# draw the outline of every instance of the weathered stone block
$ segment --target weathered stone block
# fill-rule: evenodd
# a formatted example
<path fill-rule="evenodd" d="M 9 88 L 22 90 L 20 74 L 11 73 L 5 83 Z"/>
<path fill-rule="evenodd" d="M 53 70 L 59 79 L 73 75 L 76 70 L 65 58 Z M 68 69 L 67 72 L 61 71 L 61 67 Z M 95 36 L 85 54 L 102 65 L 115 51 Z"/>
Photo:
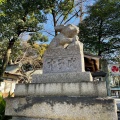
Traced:
<path fill-rule="evenodd" d="M 16 86 L 15 95 L 16 96 L 36 95 L 37 96 L 49 96 L 47 95 L 52 96 L 98 96 L 103 97 L 107 96 L 106 86 L 105 82 L 89 82 L 91 81 L 87 82 L 73 83 L 53 83 L 37 84 L 32 83 L 30 84 L 19 84 Z M 102 90 L 100 88 L 101 86 Z"/>
<path fill-rule="evenodd" d="M 49 56 L 44 58 L 44 62 L 43 66 L 44 64 L 43 69 L 43 73 L 57 73 L 72 72 L 84 72 L 84 62 L 83 55 L 81 54 L 76 54 L 78 55 L 72 54 L 74 55 L 60 56 L 53 58 L 53 56 Z"/>
<path fill-rule="evenodd" d="M 118 120 L 117 115 L 117 109 L 114 99 L 102 98 L 83 97 L 25 97 L 21 98 L 17 97 L 19 98 L 12 98 L 6 99 L 7 102 L 5 114 L 15 116 L 19 118 L 20 116 L 22 117 L 27 116 L 25 117 L 29 119 L 12 119 L 15 120 L 48 120 L 46 119 L 51 120 Z"/>
<path fill-rule="evenodd" d="M 81 82 L 81 95 L 85 96 L 83 95 L 90 96 L 97 96 L 98 93 L 97 88 L 99 86 L 98 83 L 96 84 L 92 82 Z"/>
<path fill-rule="evenodd" d="M 97 87 L 98 96 L 104 96 L 106 94 L 105 91 L 107 92 L 106 83 L 104 84 L 103 82 L 99 82 L 99 85 Z"/>
<path fill-rule="evenodd" d="M 64 83 L 62 84 L 61 85 L 61 90 L 62 94 L 61 95 L 65 96 L 63 95 L 70 96 L 77 96 L 75 95 L 80 96 L 80 91 L 79 87 L 80 89 L 80 84 L 78 83 Z"/>
<path fill-rule="evenodd" d="M 65 73 L 56 73 L 42 74 L 36 74 L 32 76 L 32 83 L 60 83 L 71 82 L 69 83 L 74 82 L 89 81 L 93 81 L 93 79 L 90 72 L 69 72 Z"/>

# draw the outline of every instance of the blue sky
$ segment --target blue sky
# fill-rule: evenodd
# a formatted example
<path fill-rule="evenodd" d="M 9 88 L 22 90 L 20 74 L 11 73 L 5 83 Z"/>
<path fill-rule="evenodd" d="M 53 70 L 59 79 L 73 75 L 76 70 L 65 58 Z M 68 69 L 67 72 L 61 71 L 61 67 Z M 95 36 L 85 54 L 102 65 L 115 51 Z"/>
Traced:
<path fill-rule="evenodd" d="M 47 23 L 45 23 L 43 24 L 44 28 L 41 32 L 48 37 L 48 42 L 47 43 L 49 44 L 53 38 L 54 36 L 54 30 L 53 19 L 51 14 L 48 14 L 47 17 Z M 74 17 L 74 18 L 70 20 L 67 24 L 71 24 L 78 25 L 80 20 L 79 17 Z M 24 33 L 20 35 L 21 38 L 25 40 L 28 40 L 30 38 L 29 33 Z M 94 5 L 92 4 L 96 1 L 94 0 L 87 0 L 87 3 L 83 5 L 85 6 L 88 5 Z M 86 11 L 86 9 L 84 6 L 84 11 Z M 76 0 L 74 1 L 78 1 L 80 0 Z M 80 7 L 76 8 L 76 9 L 80 9 L 78 8 Z M 53 35 L 50 35 L 51 34 Z"/>

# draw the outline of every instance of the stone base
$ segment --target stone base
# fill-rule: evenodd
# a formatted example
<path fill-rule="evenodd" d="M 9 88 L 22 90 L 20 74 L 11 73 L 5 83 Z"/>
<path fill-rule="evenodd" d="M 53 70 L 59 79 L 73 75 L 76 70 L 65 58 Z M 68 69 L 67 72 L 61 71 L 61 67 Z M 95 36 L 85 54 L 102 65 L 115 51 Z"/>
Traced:
<path fill-rule="evenodd" d="M 13 119 L 11 120 L 118 120 L 117 115 L 117 108 L 114 99 L 102 98 L 84 97 L 18 97 L 14 98 L 10 98 L 6 99 L 7 104 L 6 105 L 6 109 L 5 114 L 13 116 Z"/>
<path fill-rule="evenodd" d="M 35 96 L 33 95 L 38 96 L 94 96 L 105 97 L 107 96 L 106 83 L 104 82 L 97 82 L 85 81 L 87 82 L 73 83 L 49 83 L 39 84 L 41 83 L 33 84 L 35 83 L 27 84 L 17 84 L 16 87 L 15 92 L 15 96 Z"/>
<path fill-rule="evenodd" d="M 90 72 L 70 72 L 66 73 L 55 73 L 41 74 L 36 74 L 32 76 L 32 83 L 60 83 L 71 82 L 69 83 L 74 82 L 89 81 L 93 81 L 93 79 Z"/>

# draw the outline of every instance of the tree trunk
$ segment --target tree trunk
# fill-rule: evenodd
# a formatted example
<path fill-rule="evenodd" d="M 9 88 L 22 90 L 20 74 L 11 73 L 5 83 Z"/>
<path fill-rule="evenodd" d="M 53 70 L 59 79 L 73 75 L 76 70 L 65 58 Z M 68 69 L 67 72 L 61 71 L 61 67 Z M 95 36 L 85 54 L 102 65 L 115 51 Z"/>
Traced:
<path fill-rule="evenodd" d="M 55 28 L 57 24 L 56 21 L 56 15 L 54 10 L 52 10 L 53 22 L 54 22 L 54 26 Z M 55 37 L 57 35 L 57 31 L 55 29 Z"/>
<path fill-rule="evenodd" d="M 98 42 L 99 46 L 98 51 L 98 56 L 101 56 L 102 52 L 101 47 L 100 48 L 101 44 L 102 32 L 103 20 L 100 20 L 100 23 L 98 35 Z"/>
<path fill-rule="evenodd" d="M 11 48 L 12 49 L 15 42 L 15 39 L 14 38 L 10 40 L 8 44 L 7 50 L 4 56 L 3 60 L 0 74 L 0 78 L 2 78 L 5 71 L 6 67 L 8 64 L 11 52 Z"/>

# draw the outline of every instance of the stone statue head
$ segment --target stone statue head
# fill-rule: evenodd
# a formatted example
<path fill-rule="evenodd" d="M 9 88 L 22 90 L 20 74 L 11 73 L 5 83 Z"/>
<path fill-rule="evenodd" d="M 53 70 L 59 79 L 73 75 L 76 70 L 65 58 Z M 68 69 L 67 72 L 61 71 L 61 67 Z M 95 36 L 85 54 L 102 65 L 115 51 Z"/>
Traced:
<path fill-rule="evenodd" d="M 55 27 L 55 29 L 56 31 L 61 33 L 65 36 L 69 38 L 72 38 L 79 33 L 79 28 L 76 26 L 72 24 L 68 24 L 67 26 L 61 25 Z"/>

